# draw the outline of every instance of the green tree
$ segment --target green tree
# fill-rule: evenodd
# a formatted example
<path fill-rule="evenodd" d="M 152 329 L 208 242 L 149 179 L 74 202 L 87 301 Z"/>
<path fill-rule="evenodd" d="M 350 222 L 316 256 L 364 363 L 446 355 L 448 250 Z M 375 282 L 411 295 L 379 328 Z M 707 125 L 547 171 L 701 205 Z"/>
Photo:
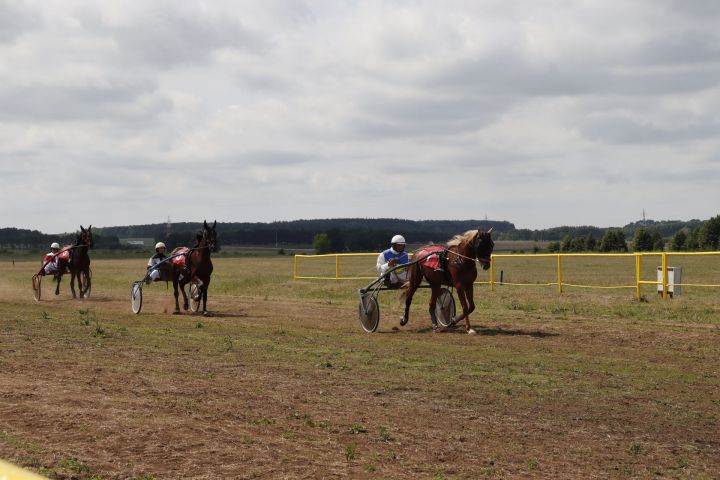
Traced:
<path fill-rule="evenodd" d="M 568 235 L 567 235 L 562 238 L 560 246 L 560 251 L 565 252 L 570 252 L 572 248 L 572 240 L 573 240 L 572 236 Z"/>
<path fill-rule="evenodd" d="M 672 238 L 670 244 L 670 249 L 674 251 L 681 251 L 685 250 L 687 246 L 687 242 L 688 238 L 687 235 L 683 229 L 682 229 L 675 233 L 675 234 Z"/>
<path fill-rule="evenodd" d="M 698 227 L 691 231 L 690 235 L 688 237 L 686 244 L 686 249 L 692 251 L 699 250 L 700 247 L 698 237 L 700 228 Z"/>
<path fill-rule="evenodd" d="M 589 233 L 586 237 L 585 240 L 585 248 L 586 250 L 591 252 L 596 250 L 597 246 L 597 241 L 593 235 Z"/>
<path fill-rule="evenodd" d="M 665 242 L 661 235 L 659 231 L 655 229 L 651 229 L 650 234 L 651 232 L 652 244 L 653 242 L 652 249 L 654 251 L 664 251 Z"/>
<path fill-rule="evenodd" d="M 641 227 L 636 230 L 633 240 L 633 250 L 637 252 L 649 251 L 653 251 L 653 237 L 651 233 L 646 227 Z"/>
<path fill-rule="evenodd" d="M 574 238 L 573 238 L 570 244 L 570 251 L 573 252 L 577 252 L 577 253 L 585 251 L 586 247 L 585 239 L 582 237 L 576 237 Z"/>
<path fill-rule="evenodd" d="M 314 236 L 313 241 L 313 247 L 315 250 L 316 254 L 325 254 L 330 252 L 330 245 L 331 245 L 329 237 L 326 233 L 319 233 Z"/>
<path fill-rule="evenodd" d="M 550 242 L 547 246 L 546 248 L 548 253 L 556 253 L 560 252 L 561 248 L 561 244 L 558 242 Z"/>
<path fill-rule="evenodd" d="M 599 250 L 602 252 L 627 252 L 628 250 L 624 233 L 621 229 L 612 228 L 607 230 L 606 230 L 601 241 Z"/>
<path fill-rule="evenodd" d="M 720 215 L 712 218 L 703 223 L 699 230 L 698 237 L 698 242 L 701 249 L 714 251 L 719 249 L 720 243 Z"/>

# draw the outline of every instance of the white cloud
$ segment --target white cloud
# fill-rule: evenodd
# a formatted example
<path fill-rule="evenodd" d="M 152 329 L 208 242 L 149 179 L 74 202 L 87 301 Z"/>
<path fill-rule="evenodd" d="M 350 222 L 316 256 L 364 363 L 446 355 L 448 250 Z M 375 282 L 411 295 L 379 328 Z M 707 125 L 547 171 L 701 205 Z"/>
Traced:
<path fill-rule="evenodd" d="M 574 224 L 620 225 L 636 219 L 644 207 L 658 218 L 706 218 L 717 213 L 720 86 L 718 11 L 713 2 L 639 1 L 576 2 L 452 1 L 444 3 L 369 0 L 364 2 L 284 1 L 109 1 L 61 0 L 53 2 L 0 0 L 0 199 L 4 224 L 55 232 L 75 229 L 78 223 L 105 225 L 160 222 L 170 215 L 175 219 L 211 217 L 228 222 L 341 216 L 431 218 L 497 218 L 530 228 Z"/>

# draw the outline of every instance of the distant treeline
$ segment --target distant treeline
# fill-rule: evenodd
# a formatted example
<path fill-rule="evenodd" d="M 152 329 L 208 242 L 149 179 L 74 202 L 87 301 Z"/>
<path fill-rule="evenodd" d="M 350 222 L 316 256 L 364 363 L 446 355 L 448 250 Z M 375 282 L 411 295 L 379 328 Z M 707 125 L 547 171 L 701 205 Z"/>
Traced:
<path fill-rule="evenodd" d="M 551 242 L 551 250 L 566 251 L 598 250 L 625 242 L 633 242 L 641 231 L 640 245 L 643 249 L 650 241 L 654 248 L 663 248 L 668 242 L 673 249 L 718 250 L 717 238 L 720 232 L 720 216 L 708 220 L 673 221 L 642 221 L 629 224 L 621 228 L 601 228 L 592 226 L 560 227 L 539 230 L 517 229 L 511 222 L 488 220 L 410 220 L 389 218 L 373 219 L 353 218 L 285 221 L 266 223 L 218 223 L 217 228 L 220 244 L 228 246 L 256 245 L 261 246 L 310 246 L 318 234 L 326 234 L 332 251 L 377 251 L 387 247 L 390 237 L 402 233 L 410 244 L 443 242 L 454 235 L 472 229 L 494 227 L 495 239 Z M 155 241 L 164 241 L 169 248 L 193 243 L 194 233 L 202 228 L 202 223 L 171 223 L 169 230 L 167 224 L 157 224 L 93 228 L 96 248 L 114 249 L 123 248 L 136 249 L 136 246 L 123 245 L 119 239 L 138 238 L 151 238 Z M 75 234 L 49 235 L 37 231 L 3 227 L 0 231 L 0 247 L 46 249 L 52 241 L 68 244 L 74 242 Z"/>
<path fill-rule="evenodd" d="M 52 242 L 57 242 L 63 245 L 69 245 L 74 243 L 76 239 L 76 233 L 52 234 L 45 234 L 35 230 L 30 230 L 14 228 L 0 228 L 0 247 L 4 248 L 23 249 L 34 249 L 47 250 Z M 118 237 L 111 235 L 102 234 L 93 229 L 93 239 L 95 248 L 110 249 L 116 249 L 121 247 Z"/>

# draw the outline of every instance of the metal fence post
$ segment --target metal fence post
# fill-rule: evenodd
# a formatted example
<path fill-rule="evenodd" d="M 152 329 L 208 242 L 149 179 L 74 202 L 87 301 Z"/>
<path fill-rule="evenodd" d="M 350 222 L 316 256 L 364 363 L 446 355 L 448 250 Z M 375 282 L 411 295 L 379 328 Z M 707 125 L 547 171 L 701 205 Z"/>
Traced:
<path fill-rule="evenodd" d="M 294 267 L 293 271 L 294 279 L 296 280 L 298 276 L 298 257 L 297 253 L 294 257 Z"/>
<path fill-rule="evenodd" d="M 668 296 L 668 287 L 667 264 L 667 255 L 664 251 L 662 254 L 662 260 L 661 264 L 662 272 L 662 297 L 665 301 Z"/>
<path fill-rule="evenodd" d="M 558 253 L 557 258 L 557 273 L 558 285 L 559 293 L 562 293 L 562 279 L 563 281 L 562 274 L 562 255 Z"/>
<path fill-rule="evenodd" d="M 636 261 L 636 294 L 637 300 L 641 300 L 641 258 L 641 254 L 636 253 L 635 257 Z"/>
<path fill-rule="evenodd" d="M 340 274 L 340 255 L 338 254 L 336 254 L 335 259 L 335 279 L 338 280 L 339 280 Z"/>
<path fill-rule="evenodd" d="M 494 291 L 494 257 L 491 256 L 490 261 L 490 285 L 491 291 Z"/>

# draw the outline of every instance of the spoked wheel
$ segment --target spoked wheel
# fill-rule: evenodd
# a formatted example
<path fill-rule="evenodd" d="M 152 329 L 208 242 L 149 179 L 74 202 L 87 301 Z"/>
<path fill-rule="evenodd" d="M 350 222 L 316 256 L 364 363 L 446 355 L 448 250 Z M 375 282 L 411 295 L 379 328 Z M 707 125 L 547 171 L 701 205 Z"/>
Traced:
<path fill-rule="evenodd" d="M 142 289 L 143 281 L 137 281 L 132 284 L 131 290 L 131 306 L 133 314 L 139 314 L 141 310 L 142 306 Z"/>
<path fill-rule="evenodd" d="M 190 283 L 189 292 L 189 302 L 190 308 L 192 312 L 197 312 L 199 309 L 201 298 L 201 293 L 199 287 L 194 283 Z"/>
<path fill-rule="evenodd" d="M 454 324 L 452 323 L 456 313 L 456 308 L 455 301 L 451 292 L 447 288 L 442 288 L 436 303 L 435 312 L 438 322 L 443 327 L 449 327 Z"/>
<path fill-rule="evenodd" d="M 91 283 L 92 271 L 88 269 L 88 273 L 82 272 L 83 278 L 83 283 L 84 287 L 80 293 L 81 298 L 89 298 L 91 289 Z"/>
<path fill-rule="evenodd" d="M 365 332 L 372 333 L 378 329 L 380 315 L 379 306 L 376 297 L 371 293 L 366 293 L 361 296 L 359 307 L 359 320 L 361 325 Z"/>
<path fill-rule="evenodd" d="M 37 274 L 35 274 L 32 278 L 33 296 L 35 300 L 35 301 L 39 301 L 41 297 L 41 286 L 42 276 Z"/>

